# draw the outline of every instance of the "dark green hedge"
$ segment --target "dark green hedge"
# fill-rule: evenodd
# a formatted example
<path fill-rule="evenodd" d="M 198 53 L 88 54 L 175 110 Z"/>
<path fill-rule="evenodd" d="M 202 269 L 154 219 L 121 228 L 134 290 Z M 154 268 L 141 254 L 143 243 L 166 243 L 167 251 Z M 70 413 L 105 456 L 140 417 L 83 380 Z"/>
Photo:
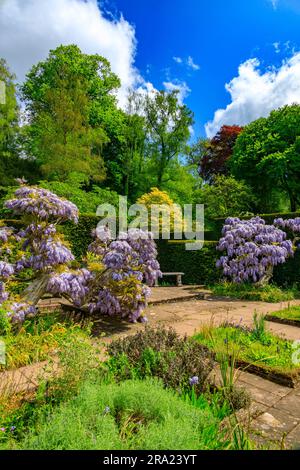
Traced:
<path fill-rule="evenodd" d="M 83 214 L 85 215 L 80 215 L 78 224 L 76 226 L 74 223 L 68 222 L 60 227 L 61 232 L 65 235 L 66 239 L 70 242 L 72 251 L 76 258 L 79 259 L 86 253 L 88 246 L 92 242 L 92 237 L 91 232 L 96 228 L 100 218 L 92 214 Z"/>
<path fill-rule="evenodd" d="M 185 248 L 185 244 L 182 240 L 177 242 L 173 241 L 157 240 L 158 258 L 162 272 L 184 272 L 183 283 L 186 284 L 208 284 L 216 282 L 221 278 L 221 272 L 216 267 L 216 262 L 220 254 L 216 250 L 216 242 L 205 242 L 204 246 L 201 250 L 195 251 L 187 251 Z"/>
<path fill-rule="evenodd" d="M 273 279 L 274 283 L 275 283 L 281 287 L 291 287 L 294 285 L 300 286 L 300 251 L 297 250 L 293 258 L 290 259 L 285 263 L 274 268 L 274 272 Z"/>

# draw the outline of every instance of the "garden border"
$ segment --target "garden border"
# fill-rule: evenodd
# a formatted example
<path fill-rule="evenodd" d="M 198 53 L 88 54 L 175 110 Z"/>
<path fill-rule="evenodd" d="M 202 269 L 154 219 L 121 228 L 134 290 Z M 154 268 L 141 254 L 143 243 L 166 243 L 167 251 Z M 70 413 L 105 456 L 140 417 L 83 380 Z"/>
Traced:
<path fill-rule="evenodd" d="M 300 328 L 300 320 L 294 320 L 282 318 L 272 315 L 267 314 L 266 316 L 265 314 L 265 320 L 268 321 L 276 323 L 283 324 Z"/>

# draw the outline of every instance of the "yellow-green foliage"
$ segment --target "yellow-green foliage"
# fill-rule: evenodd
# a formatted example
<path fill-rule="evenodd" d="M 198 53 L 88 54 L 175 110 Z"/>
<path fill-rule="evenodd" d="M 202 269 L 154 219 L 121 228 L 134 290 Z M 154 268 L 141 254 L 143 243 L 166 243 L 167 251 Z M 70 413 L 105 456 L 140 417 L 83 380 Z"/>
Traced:
<path fill-rule="evenodd" d="M 175 230 L 182 230 L 183 226 L 182 216 L 180 207 L 174 203 L 174 202 L 170 197 L 167 192 L 161 190 L 156 187 L 152 187 L 150 192 L 145 194 L 138 199 L 137 204 L 143 205 L 148 209 L 149 219 L 149 225 L 151 221 L 151 214 L 150 210 L 152 205 L 157 205 L 164 206 L 166 211 L 169 211 L 170 219 L 170 228 L 171 232 Z M 159 214 L 159 221 L 157 221 L 157 218 L 152 216 L 152 221 L 156 221 L 153 223 L 159 223 L 160 233 L 164 227 L 162 226 L 163 220 L 162 214 Z"/>

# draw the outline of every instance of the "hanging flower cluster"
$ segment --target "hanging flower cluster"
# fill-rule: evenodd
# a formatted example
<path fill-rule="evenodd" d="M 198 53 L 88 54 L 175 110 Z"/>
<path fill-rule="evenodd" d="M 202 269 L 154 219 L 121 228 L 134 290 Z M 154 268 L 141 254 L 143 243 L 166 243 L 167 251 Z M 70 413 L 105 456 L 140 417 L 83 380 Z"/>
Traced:
<path fill-rule="evenodd" d="M 89 286 L 91 279 L 92 281 L 93 275 L 86 269 L 80 269 L 82 270 L 71 271 L 67 271 L 60 274 L 56 273 L 52 274 L 48 282 L 47 287 L 47 291 L 55 295 L 66 295 L 72 301 L 74 305 L 79 307 L 84 304 L 85 299 L 89 292 Z"/>
<path fill-rule="evenodd" d="M 13 264 L 9 262 L 9 256 L 11 252 L 11 244 L 10 240 L 14 231 L 8 227 L 0 226 L 0 255 L 2 260 L 0 262 L 0 305 L 8 299 L 9 294 L 6 290 L 6 283 L 9 278 L 14 274 L 14 268 Z"/>
<path fill-rule="evenodd" d="M 27 315 L 36 313 L 35 305 L 45 292 L 67 297 L 75 306 L 88 305 L 91 312 L 126 317 L 131 321 L 146 320 L 141 316 L 151 292 L 146 285 L 152 285 L 161 274 L 159 268 L 155 243 L 151 234 L 140 230 L 131 230 L 127 233 L 121 233 L 117 240 L 112 241 L 109 231 L 106 227 L 94 231 L 94 240 L 91 244 L 85 261 L 86 267 L 74 270 L 70 264 L 75 258 L 61 236 L 56 232 L 56 224 L 69 220 L 77 223 L 78 211 L 75 205 L 44 189 L 22 185 L 15 193 L 15 197 L 4 205 L 16 214 L 21 215 L 28 225 L 17 233 L 11 229 L 0 227 L 0 253 L 6 253 L 9 257 L 11 252 L 8 241 L 11 236 L 18 245 L 17 255 L 12 263 L 7 259 L 0 262 L 0 305 L 4 303 L 8 316 L 14 321 L 23 321 Z M 5 282 L 13 275 L 18 276 L 21 271 L 26 274 L 29 269 L 33 281 L 24 292 L 18 302 L 5 290 Z"/>
<path fill-rule="evenodd" d="M 35 306 L 25 302 L 13 302 L 7 309 L 7 315 L 11 320 L 14 323 L 23 323 L 27 315 L 36 315 L 37 311 Z"/>
<path fill-rule="evenodd" d="M 245 282 L 258 282 L 263 280 L 265 276 L 270 276 L 274 266 L 285 262 L 288 257 L 293 256 L 293 247 L 292 242 L 286 239 L 286 233 L 272 225 L 266 225 L 264 220 L 258 217 L 255 217 L 249 220 L 241 220 L 237 218 L 230 218 L 226 219 L 222 232 L 222 236 L 217 247 L 218 251 L 226 251 L 226 255 L 221 257 L 217 263 L 217 267 L 221 267 L 225 276 L 238 283 Z"/>
<path fill-rule="evenodd" d="M 74 256 L 64 243 L 60 239 L 57 235 L 55 226 L 46 222 L 36 224 L 32 222 L 26 229 L 19 232 L 18 236 L 24 240 L 22 247 L 24 254 L 17 264 L 17 269 L 30 268 L 39 271 L 53 270 L 56 266 L 68 263 L 74 260 Z"/>
<path fill-rule="evenodd" d="M 111 241 L 111 236 L 108 228 L 101 226 L 94 233 L 95 238 L 89 247 L 89 252 L 97 258 L 103 265 L 103 275 L 100 281 L 98 275 L 95 276 L 96 282 L 96 291 L 89 306 L 91 312 L 100 312 L 111 316 L 118 315 L 125 317 L 134 322 L 138 320 L 145 321 L 145 317 L 141 316 L 151 292 L 149 288 L 143 282 L 149 285 L 153 285 L 156 279 L 161 276 L 159 264 L 156 258 L 157 254 L 156 246 L 151 233 L 136 229 L 131 229 L 126 233 L 120 233 L 117 240 Z"/>
<path fill-rule="evenodd" d="M 286 219 L 278 218 L 273 221 L 274 225 L 281 228 L 285 230 L 287 230 L 296 234 L 300 233 L 300 217 L 293 219 Z"/>
<path fill-rule="evenodd" d="M 5 203 L 6 208 L 13 211 L 15 214 L 22 215 L 26 214 L 33 216 L 38 220 L 48 220 L 52 219 L 64 221 L 70 220 L 76 223 L 78 222 L 78 210 L 76 206 L 68 200 L 61 198 L 49 191 L 45 189 L 35 187 L 31 187 L 22 185 L 15 193 L 15 198 L 10 200 Z"/>
<path fill-rule="evenodd" d="M 11 210 L 16 214 L 25 217 L 24 221 L 29 222 L 26 228 L 16 233 L 11 229 L 6 227 L 0 227 L 0 241 L 2 245 L 0 249 L 1 254 L 5 253 L 7 258 L 11 253 L 12 239 L 19 246 L 13 264 L 2 261 L 0 265 L 0 304 L 5 303 L 6 314 L 15 322 L 22 322 L 27 315 L 36 313 L 35 304 L 39 299 L 32 301 L 25 291 L 19 302 L 14 301 L 13 296 L 8 294 L 3 281 L 5 277 L 7 282 L 13 274 L 17 275 L 21 271 L 28 269 L 34 272 L 35 278 L 40 277 L 42 288 L 40 293 L 41 297 L 46 291 L 47 284 L 42 276 L 47 276 L 74 260 L 73 255 L 56 231 L 56 226 L 53 222 L 58 223 L 62 221 L 71 220 L 75 222 L 78 220 L 78 208 L 70 202 L 55 195 L 44 189 L 22 185 L 15 193 L 15 197 L 5 203 L 5 207 Z"/>

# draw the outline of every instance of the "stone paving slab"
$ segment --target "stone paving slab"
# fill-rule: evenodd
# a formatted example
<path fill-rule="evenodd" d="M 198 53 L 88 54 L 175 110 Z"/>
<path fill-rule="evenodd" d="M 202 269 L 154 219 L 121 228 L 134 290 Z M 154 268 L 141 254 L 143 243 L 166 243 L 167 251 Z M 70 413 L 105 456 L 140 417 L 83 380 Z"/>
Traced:
<path fill-rule="evenodd" d="M 281 398 L 285 396 L 290 393 L 291 389 L 282 385 L 264 379 L 254 374 L 248 373 L 244 371 L 238 371 L 237 376 L 238 381 L 242 384 L 247 388 L 247 386 L 251 386 L 259 389 L 265 392 L 270 392 L 275 395 Z"/>

